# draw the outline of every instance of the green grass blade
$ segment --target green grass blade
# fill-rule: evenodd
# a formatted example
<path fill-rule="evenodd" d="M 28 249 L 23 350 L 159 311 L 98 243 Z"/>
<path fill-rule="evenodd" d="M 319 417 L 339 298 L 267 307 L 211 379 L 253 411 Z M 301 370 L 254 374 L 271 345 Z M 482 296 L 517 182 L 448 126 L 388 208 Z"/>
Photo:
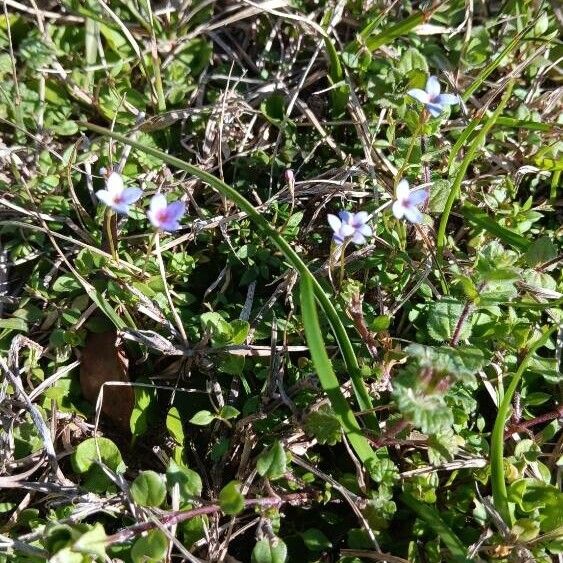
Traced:
<path fill-rule="evenodd" d="M 504 243 L 520 251 L 526 251 L 531 243 L 526 238 L 500 225 L 485 212 L 470 204 L 465 204 L 460 211 L 461 215 L 469 222 L 484 229 L 497 237 Z"/>
<path fill-rule="evenodd" d="M 311 274 L 307 266 L 285 239 L 262 215 L 248 200 L 233 188 L 211 174 L 202 170 L 180 159 L 155 148 L 146 146 L 137 141 L 94 124 L 78 122 L 83 126 L 102 135 L 107 136 L 160 159 L 168 164 L 191 174 L 209 185 L 236 204 L 240 209 L 247 213 L 249 218 L 284 255 L 288 261 L 298 272 L 302 276 L 310 276 L 312 282 L 315 295 L 331 326 L 350 376 L 359 408 L 363 411 L 371 411 L 373 406 L 371 399 L 362 379 L 358 362 L 353 347 L 346 330 L 332 302 L 320 284 Z M 364 417 L 366 425 L 372 430 L 378 430 L 377 420 L 373 412 L 368 412 Z"/>
<path fill-rule="evenodd" d="M 513 521 L 512 515 L 509 508 L 505 478 L 504 463 L 504 431 L 512 401 L 513 396 L 524 372 L 536 351 L 546 344 L 551 335 L 556 331 L 557 326 L 547 330 L 531 345 L 513 377 L 505 393 L 500 404 L 491 437 L 490 467 L 491 471 L 491 484 L 493 496 L 493 504 L 507 525 L 511 528 Z"/>
<path fill-rule="evenodd" d="M 371 37 L 361 31 L 360 35 L 365 41 L 365 46 L 372 52 L 384 45 L 389 43 L 395 39 L 410 32 L 413 29 L 427 20 L 428 14 L 424 12 L 417 12 L 404 20 L 394 25 L 390 26 L 380 33 Z"/>
<path fill-rule="evenodd" d="M 487 120 L 482 128 L 473 139 L 467 152 L 460 166 L 450 190 L 440 222 L 437 235 L 437 258 L 440 264 L 443 258 L 443 250 L 445 246 L 445 234 L 448 221 L 454 203 L 459 197 L 462 182 L 465 177 L 466 173 L 478 150 L 483 144 L 488 133 L 502 112 L 512 92 L 514 81 L 511 80 L 499 104 L 493 113 Z"/>
<path fill-rule="evenodd" d="M 333 42 L 326 31 L 323 37 L 323 39 L 329 60 L 329 78 L 333 87 L 330 92 L 332 107 L 336 115 L 340 115 L 345 109 L 348 102 L 349 95 L 348 88 L 344 81 L 344 74 L 339 55 L 337 50 Z M 324 29 L 330 22 L 333 14 L 330 10 L 326 14 L 321 25 Z"/>
<path fill-rule="evenodd" d="M 451 553 L 452 557 L 450 560 L 460 563 L 468 563 L 471 561 L 467 556 L 467 549 L 454 532 L 445 523 L 436 509 L 420 501 L 408 493 L 404 492 L 400 499 L 419 516 L 442 540 Z"/>
<path fill-rule="evenodd" d="M 311 275 L 303 275 L 300 282 L 300 299 L 303 323 L 307 342 L 314 365 L 321 384 L 330 401 L 332 407 L 341 424 L 350 443 L 358 457 L 367 468 L 373 467 L 376 462 L 376 455 L 367 440 L 362 434 L 361 430 L 347 401 L 342 392 L 328 356 L 321 332 L 314 295 Z"/>

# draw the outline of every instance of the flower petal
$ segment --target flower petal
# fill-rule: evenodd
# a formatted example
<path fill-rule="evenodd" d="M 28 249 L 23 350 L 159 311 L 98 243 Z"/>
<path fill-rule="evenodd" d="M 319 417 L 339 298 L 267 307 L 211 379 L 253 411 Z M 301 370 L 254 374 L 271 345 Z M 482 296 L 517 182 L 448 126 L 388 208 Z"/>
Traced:
<path fill-rule="evenodd" d="M 177 222 L 181 219 L 185 212 L 185 202 L 178 200 L 171 203 L 167 206 L 167 214 L 168 218 Z"/>
<path fill-rule="evenodd" d="M 440 91 L 441 89 L 440 84 L 436 76 L 431 75 L 428 79 L 426 85 L 426 92 L 432 102 L 434 97 L 435 98 L 440 95 Z"/>
<path fill-rule="evenodd" d="M 413 206 L 409 206 L 404 208 L 404 212 L 405 218 L 409 221 L 414 224 L 421 222 L 423 218 L 422 214 L 419 209 Z"/>
<path fill-rule="evenodd" d="M 355 229 L 352 225 L 346 224 L 342 224 L 342 225 L 339 231 L 339 235 L 343 237 L 348 237 L 353 235 L 355 231 Z"/>
<path fill-rule="evenodd" d="M 168 232 L 179 230 L 180 226 L 179 222 L 176 220 L 167 218 L 166 220 L 162 221 L 160 225 L 159 226 L 160 229 L 166 231 L 170 231 Z"/>
<path fill-rule="evenodd" d="M 371 237 L 373 233 L 372 230 L 372 228 L 368 225 L 366 224 L 357 229 L 357 233 L 358 232 L 367 237 Z"/>
<path fill-rule="evenodd" d="M 429 101 L 429 97 L 426 91 L 416 88 L 408 91 L 407 94 L 418 101 L 424 104 L 428 103 Z"/>
<path fill-rule="evenodd" d="M 112 195 L 106 190 L 100 190 L 95 193 L 95 194 L 98 199 L 105 204 L 111 207 L 114 203 L 114 199 Z"/>
<path fill-rule="evenodd" d="M 399 183 L 396 188 L 396 196 L 397 200 L 403 201 L 407 199 L 408 199 L 410 193 L 409 184 L 407 180 L 406 179 L 402 179 Z"/>
<path fill-rule="evenodd" d="M 152 198 L 150 204 L 150 210 L 154 213 L 166 209 L 167 205 L 166 197 L 160 193 L 156 193 Z"/>
<path fill-rule="evenodd" d="M 460 103 L 459 95 L 443 93 L 445 94 L 443 94 L 439 95 L 436 101 L 437 104 L 450 106 L 451 105 L 456 105 Z"/>
<path fill-rule="evenodd" d="M 358 228 L 364 225 L 369 219 L 369 214 L 365 211 L 361 211 L 354 214 L 351 220 L 351 224 L 356 228 Z"/>
<path fill-rule="evenodd" d="M 344 240 L 339 234 L 335 233 L 333 236 L 333 240 L 336 245 L 340 245 L 342 244 Z"/>
<path fill-rule="evenodd" d="M 122 202 L 118 203 L 116 203 L 111 206 L 113 210 L 117 213 L 125 215 L 127 215 L 129 211 L 129 204 Z"/>
<path fill-rule="evenodd" d="M 328 222 L 333 231 L 336 233 L 340 230 L 342 223 L 340 219 L 335 215 L 331 214 L 328 214 L 327 217 Z"/>
<path fill-rule="evenodd" d="M 429 103 L 425 105 L 427 109 L 433 117 L 437 117 L 441 114 L 443 110 L 443 106 L 433 103 Z"/>
<path fill-rule="evenodd" d="M 358 245 L 364 244 L 366 241 L 365 237 L 358 231 L 356 231 L 353 236 L 351 241 Z"/>
<path fill-rule="evenodd" d="M 141 197 L 143 192 L 140 188 L 132 187 L 134 188 L 125 188 L 122 193 L 121 198 L 121 202 L 127 204 L 131 204 L 137 201 Z"/>
<path fill-rule="evenodd" d="M 405 207 L 401 201 L 395 201 L 392 206 L 392 210 L 393 214 L 397 219 L 401 219 L 403 216 L 405 211 Z"/>
<path fill-rule="evenodd" d="M 409 203 L 414 206 L 419 205 L 423 203 L 427 200 L 428 196 L 428 191 L 424 189 L 419 189 L 411 192 L 409 198 Z"/>
<path fill-rule="evenodd" d="M 111 194 L 120 195 L 124 188 L 124 183 L 121 175 L 116 172 L 112 172 L 108 178 L 106 182 L 106 187 L 107 191 Z"/>
<path fill-rule="evenodd" d="M 157 211 L 150 209 L 149 209 L 146 214 L 147 214 L 147 218 L 148 218 L 153 227 L 158 228 L 160 227 L 160 221 L 157 214 Z"/>
<path fill-rule="evenodd" d="M 338 215 L 342 222 L 342 223 L 346 224 L 350 224 L 351 223 L 352 215 L 350 212 L 346 211 L 340 211 Z"/>

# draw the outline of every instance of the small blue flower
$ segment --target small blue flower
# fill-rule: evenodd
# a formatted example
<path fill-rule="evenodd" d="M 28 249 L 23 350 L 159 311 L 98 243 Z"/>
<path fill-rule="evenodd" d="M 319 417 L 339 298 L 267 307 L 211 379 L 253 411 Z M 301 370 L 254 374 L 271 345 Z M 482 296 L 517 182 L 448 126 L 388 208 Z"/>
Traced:
<path fill-rule="evenodd" d="M 372 229 L 367 223 L 370 218 L 367 212 L 363 211 L 356 213 L 351 213 L 346 211 L 342 211 L 336 216 L 328 213 L 328 222 L 334 232 L 333 237 L 333 241 L 340 246 L 346 239 L 351 239 L 354 243 L 359 245 L 366 243 L 366 237 L 372 236 Z"/>
<path fill-rule="evenodd" d="M 118 173 L 112 172 L 106 180 L 106 189 L 100 190 L 96 192 L 97 198 L 118 213 L 123 214 L 127 214 L 129 210 L 129 206 L 140 198 L 143 191 L 139 188 L 126 188 L 122 178 Z"/>
<path fill-rule="evenodd" d="M 459 104 L 459 96 L 452 94 L 440 93 L 441 88 L 438 79 L 434 76 L 430 76 L 427 81 L 425 90 L 416 88 L 408 91 L 407 94 L 423 104 L 433 117 L 438 117 L 447 105 L 448 106 Z"/>
<path fill-rule="evenodd" d="M 408 181 L 403 179 L 398 183 L 396 190 L 396 199 L 392 206 L 392 210 L 395 217 L 399 219 L 405 218 L 412 223 L 420 223 L 423 218 L 422 214 L 418 208 L 418 206 L 424 203 L 428 197 L 428 191 L 421 189 L 413 191 L 409 189 Z"/>
<path fill-rule="evenodd" d="M 147 215 L 152 225 L 156 228 L 165 231 L 177 231 L 180 227 L 179 222 L 185 213 L 185 203 L 178 200 L 168 204 L 163 194 L 157 193 L 152 197 Z"/>

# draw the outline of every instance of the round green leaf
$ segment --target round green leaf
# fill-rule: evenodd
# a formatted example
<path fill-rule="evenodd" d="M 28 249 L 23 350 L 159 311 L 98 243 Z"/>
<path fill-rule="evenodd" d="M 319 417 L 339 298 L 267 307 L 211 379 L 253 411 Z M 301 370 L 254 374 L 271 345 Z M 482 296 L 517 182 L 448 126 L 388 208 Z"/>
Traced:
<path fill-rule="evenodd" d="M 232 515 L 236 514 L 242 511 L 244 507 L 244 498 L 240 491 L 240 483 L 237 481 L 230 481 L 221 491 L 219 495 L 219 501 L 221 509 L 225 514 Z"/>
<path fill-rule="evenodd" d="M 196 413 L 190 420 L 191 423 L 195 425 L 204 426 L 208 425 L 216 418 L 209 410 L 203 410 Z"/>
<path fill-rule="evenodd" d="M 186 467 L 178 465 L 174 460 L 170 460 L 170 463 L 166 475 L 169 488 L 171 488 L 178 483 L 181 500 L 185 503 L 190 501 L 195 497 L 200 497 L 202 490 L 202 481 L 198 473 Z"/>
<path fill-rule="evenodd" d="M 319 552 L 323 551 L 332 547 L 332 543 L 321 530 L 314 528 L 310 528 L 301 534 L 303 540 L 308 550 L 314 552 Z"/>
<path fill-rule="evenodd" d="M 97 438 L 89 438 L 80 443 L 71 457 L 71 461 L 73 468 L 76 473 L 86 473 L 98 460 L 107 465 L 111 470 L 122 473 L 125 469 L 125 465 L 118 447 L 109 439 L 104 437 Z"/>
<path fill-rule="evenodd" d="M 131 558 L 134 563 L 145 563 L 160 562 L 164 560 L 168 547 L 168 541 L 166 535 L 159 529 L 148 532 L 147 536 L 138 538 L 135 542 L 131 550 Z"/>
<path fill-rule="evenodd" d="M 251 563 L 285 563 L 287 556 L 287 548 L 284 542 L 279 538 L 275 537 L 270 539 L 263 539 L 257 542 L 252 552 L 251 559 Z"/>
<path fill-rule="evenodd" d="M 130 490 L 133 500 L 138 504 L 145 506 L 160 506 L 164 500 L 166 495 L 166 488 L 161 476 L 154 471 L 148 470 L 142 472 L 136 477 L 131 486 Z"/>

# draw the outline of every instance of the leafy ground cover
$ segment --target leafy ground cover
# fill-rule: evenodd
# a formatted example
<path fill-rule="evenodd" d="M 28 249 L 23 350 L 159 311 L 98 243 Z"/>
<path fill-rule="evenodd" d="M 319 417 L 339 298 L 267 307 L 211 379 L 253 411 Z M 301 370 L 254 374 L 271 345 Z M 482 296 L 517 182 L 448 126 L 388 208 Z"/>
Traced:
<path fill-rule="evenodd" d="M 522 0 L 499 2 L 201 2 L 153 3 L 141 0 L 4 1 L 0 22 L 0 370 L 0 560 L 25 562 L 158 561 L 346 562 L 559 561 L 563 554 L 561 322 L 561 75 L 563 13 L 557 3 Z"/>

